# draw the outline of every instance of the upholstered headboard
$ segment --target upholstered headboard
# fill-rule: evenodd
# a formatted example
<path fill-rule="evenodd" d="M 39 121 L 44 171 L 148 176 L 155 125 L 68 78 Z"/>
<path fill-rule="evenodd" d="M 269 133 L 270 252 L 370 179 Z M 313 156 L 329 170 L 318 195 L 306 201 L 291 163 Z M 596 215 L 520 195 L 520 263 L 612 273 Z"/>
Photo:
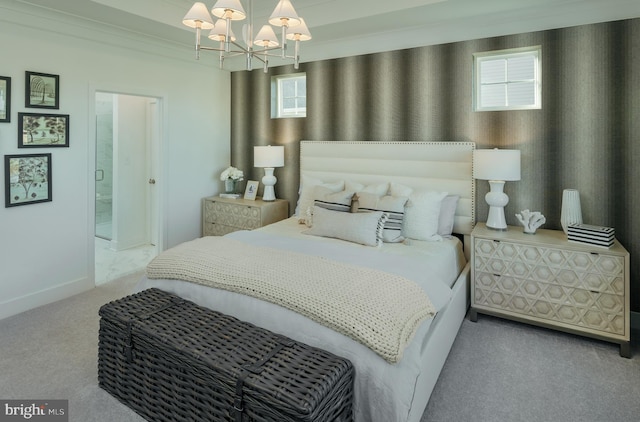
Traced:
<path fill-rule="evenodd" d="M 475 144 L 471 142 L 363 142 L 317 141 L 302 141 L 300 147 L 300 166 L 301 176 L 306 175 L 327 181 L 338 180 L 348 180 L 365 184 L 396 182 L 415 189 L 419 188 L 446 192 L 460 196 L 455 216 L 454 233 L 465 235 L 469 235 L 475 223 L 475 183 L 472 177 L 472 160 Z"/>

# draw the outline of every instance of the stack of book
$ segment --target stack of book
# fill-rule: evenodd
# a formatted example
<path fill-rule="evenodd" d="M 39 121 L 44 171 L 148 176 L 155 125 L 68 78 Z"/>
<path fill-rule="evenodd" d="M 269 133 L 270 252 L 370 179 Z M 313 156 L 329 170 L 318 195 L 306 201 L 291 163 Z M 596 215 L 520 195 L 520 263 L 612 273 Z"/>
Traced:
<path fill-rule="evenodd" d="M 608 248 L 614 244 L 615 238 L 615 231 L 613 228 L 598 226 L 583 224 L 568 224 L 568 240 L 574 242 L 578 242 Z"/>

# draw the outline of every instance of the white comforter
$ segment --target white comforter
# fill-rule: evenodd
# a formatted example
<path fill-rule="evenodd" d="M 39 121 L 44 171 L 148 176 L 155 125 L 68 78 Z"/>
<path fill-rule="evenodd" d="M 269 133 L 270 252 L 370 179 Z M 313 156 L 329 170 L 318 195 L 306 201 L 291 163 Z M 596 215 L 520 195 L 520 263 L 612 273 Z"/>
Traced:
<path fill-rule="evenodd" d="M 152 280 L 144 278 L 137 286 L 136 291 L 156 287 L 176 294 L 187 299 L 313 346 L 322 348 L 350 360 L 354 365 L 356 372 L 354 407 L 354 416 L 356 421 L 378 422 L 405 421 L 411 409 L 416 378 L 420 371 L 423 346 L 428 339 L 428 330 L 433 319 L 428 319 L 418 329 L 413 340 L 405 350 L 402 360 L 396 364 L 390 364 L 363 345 L 292 311 L 270 303 L 235 293 L 177 280 Z M 446 306 L 451 296 L 450 287 L 465 264 L 460 243 L 456 238 L 442 242 L 420 242 L 414 241 L 409 244 L 385 244 L 379 248 L 366 247 L 332 239 L 321 238 L 300 234 L 304 227 L 297 224 L 293 218 L 257 231 L 232 233 L 228 236 L 244 242 L 317 255 L 343 262 L 367 266 L 397 274 L 415 281 L 427 292 L 436 310 Z M 247 256 L 247 265 L 251 265 L 251 257 Z"/>

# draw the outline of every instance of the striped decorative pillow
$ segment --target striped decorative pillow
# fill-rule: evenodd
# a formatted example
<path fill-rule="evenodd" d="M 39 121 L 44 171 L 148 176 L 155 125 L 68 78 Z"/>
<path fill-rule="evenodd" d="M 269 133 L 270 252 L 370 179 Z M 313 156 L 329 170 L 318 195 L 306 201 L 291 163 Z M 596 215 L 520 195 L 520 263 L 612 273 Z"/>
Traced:
<path fill-rule="evenodd" d="M 315 186 L 313 194 L 314 200 L 314 206 L 333 211 L 344 212 L 349 212 L 351 207 L 352 199 L 354 193 L 351 191 L 345 191 L 335 192 L 328 188 L 323 186 Z M 311 208 L 306 218 L 306 223 L 310 228 L 313 224 L 313 211 Z"/>
<path fill-rule="evenodd" d="M 387 219 L 384 225 L 382 236 L 384 242 L 394 243 L 403 241 L 402 228 L 404 217 L 404 209 L 409 197 L 395 196 L 379 196 L 375 194 L 366 192 L 357 192 L 357 212 L 367 212 L 382 211 L 387 215 Z"/>

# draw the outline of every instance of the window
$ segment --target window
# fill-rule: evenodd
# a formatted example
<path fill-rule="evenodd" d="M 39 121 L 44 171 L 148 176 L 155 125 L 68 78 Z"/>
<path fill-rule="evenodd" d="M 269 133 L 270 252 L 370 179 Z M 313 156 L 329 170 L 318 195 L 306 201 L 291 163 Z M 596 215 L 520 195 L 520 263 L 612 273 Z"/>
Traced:
<path fill-rule="evenodd" d="M 506 110 L 541 109 L 541 46 L 479 53 L 474 54 L 474 110 L 479 111 Z"/>
<path fill-rule="evenodd" d="M 297 117 L 306 117 L 306 73 L 297 73 L 295 74 L 278 76 L 272 77 L 272 118 Z"/>

